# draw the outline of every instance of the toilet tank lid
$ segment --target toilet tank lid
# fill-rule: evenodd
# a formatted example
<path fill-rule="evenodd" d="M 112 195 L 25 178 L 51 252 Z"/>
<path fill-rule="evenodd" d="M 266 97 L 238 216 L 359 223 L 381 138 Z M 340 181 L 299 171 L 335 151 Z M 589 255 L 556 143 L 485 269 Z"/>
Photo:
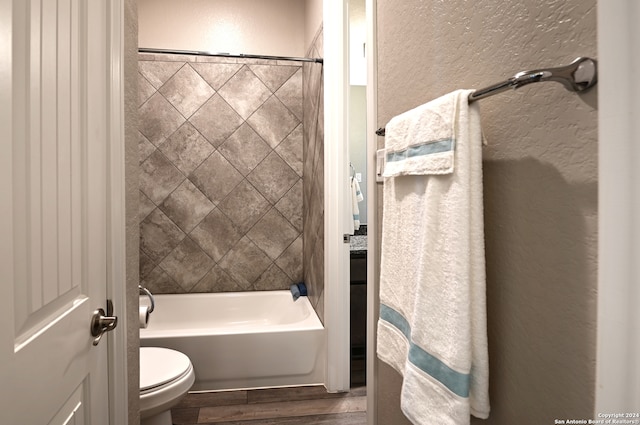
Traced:
<path fill-rule="evenodd" d="M 168 348 L 152 347 L 140 347 L 140 389 L 145 390 L 162 385 L 175 380 L 184 375 L 191 367 L 190 359 L 183 353 Z"/>

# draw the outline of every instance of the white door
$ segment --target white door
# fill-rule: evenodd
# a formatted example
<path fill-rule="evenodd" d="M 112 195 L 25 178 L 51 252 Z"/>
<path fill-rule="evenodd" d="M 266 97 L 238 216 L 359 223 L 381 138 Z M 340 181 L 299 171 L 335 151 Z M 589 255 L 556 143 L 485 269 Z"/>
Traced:
<path fill-rule="evenodd" d="M 109 424 L 108 335 L 95 347 L 89 330 L 92 312 L 99 307 L 105 308 L 108 267 L 108 223 L 109 99 L 111 71 L 109 61 L 109 2 L 105 0 L 0 0 L 0 209 L 0 423 L 33 425 L 56 424 Z"/>

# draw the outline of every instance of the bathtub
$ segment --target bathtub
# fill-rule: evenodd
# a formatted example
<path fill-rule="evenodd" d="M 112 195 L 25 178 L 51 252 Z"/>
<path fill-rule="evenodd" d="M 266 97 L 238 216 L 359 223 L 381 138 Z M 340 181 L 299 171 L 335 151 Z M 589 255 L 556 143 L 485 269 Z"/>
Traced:
<path fill-rule="evenodd" d="M 147 328 L 140 330 L 140 346 L 155 346 L 171 348 L 184 353 L 190 358 L 197 378 L 191 391 L 228 390 L 318 384 L 324 382 L 325 346 L 325 330 L 306 296 L 294 302 L 290 291 L 261 291 L 206 294 L 155 295 L 155 309 L 151 315 Z M 148 297 L 140 297 L 141 306 L 148 303 Z"/>

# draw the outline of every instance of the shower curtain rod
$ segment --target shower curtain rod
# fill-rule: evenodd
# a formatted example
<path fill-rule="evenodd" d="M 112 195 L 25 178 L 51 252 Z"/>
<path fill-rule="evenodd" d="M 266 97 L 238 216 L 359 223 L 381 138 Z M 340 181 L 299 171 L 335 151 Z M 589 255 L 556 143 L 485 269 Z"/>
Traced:
<path fill-rule="evenodd" d="M 503 92 L 511 88 L 516 89 L 531 83 L 549 81 L 555 81 L 563 84 L 566 89 L 570 91 L 579 92 L 584 91 L 593 86 L 597 83 L 597 61 L 587 57 L 578 57 L 571 64 L 562 67 L 541 69 L 519 72 L 509 79 L 475 91 L 469 95 L 468 100 L 469 103 Z M 377 136 L 385 136 L 385 128 L 381 128 L 376 131 Z"/>
<path fill-rule="evenodd" d="M 216 53 L 200 51 L 178 50 L 173 50 L 149 48 L 138 48 L 138 53 L 174 54 L 201 56 L 212 56 L 219 57 L 240 58 L 259 59 L 276 60 L 281 60 L 305 62 L 323 63 L 323 59 L 319 58 L 311 58 L 293 57 L 277 56 L 242 54 Z"/>

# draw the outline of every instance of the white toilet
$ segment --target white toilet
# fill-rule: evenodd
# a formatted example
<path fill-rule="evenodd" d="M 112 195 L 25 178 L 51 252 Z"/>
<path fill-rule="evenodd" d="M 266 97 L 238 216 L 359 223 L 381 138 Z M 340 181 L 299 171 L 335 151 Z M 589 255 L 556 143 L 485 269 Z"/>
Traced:
<path fill-rule="evenodd" d="M 140 405 L 141 425 L 172 425 L 171 407 L 175 406 L 191 387 L 195 381 L 194 370 L 190 360 L 185 354 L 171 349 L 155 347 L 140 347 Z"/>

